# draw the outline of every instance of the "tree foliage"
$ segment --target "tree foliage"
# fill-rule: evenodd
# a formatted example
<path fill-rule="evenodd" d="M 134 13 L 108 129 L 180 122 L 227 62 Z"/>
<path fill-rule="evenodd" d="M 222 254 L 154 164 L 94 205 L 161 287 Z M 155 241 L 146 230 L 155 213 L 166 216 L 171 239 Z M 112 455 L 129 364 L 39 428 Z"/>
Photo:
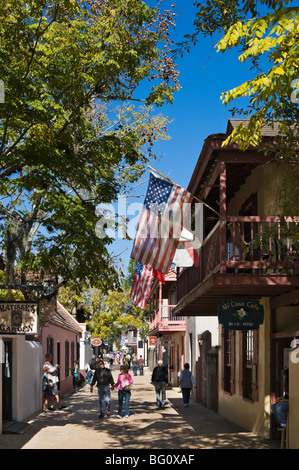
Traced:
<path fill-rule="evenodd" d="M 239 58 L 240 63 L 251 59 L 255 76 L 244 83 L 222 94 L 222 100 L 225 105 L 230 104 L 239 98 L 249 98 L 249 105 L 247 110 L 234 108 L 233 111 L 249 117 L 249 123 L 247 127 L 241 124 L 229 137 L 224 145 L 230 142 L 238 142 L 243 150 L 252 145 L 256 146 L 261 142 L 262 128 L 266 123 L 280 122 L 282 134 L 289 135 L 292 126 L 292 135 L 298 119 L 298 105 L 290 99 L 294 90 L 291 85 L 298 78 L 299 56 L 298 44 L 299 24 L 299 6 L 291 6 L 291 0 L 244 0 L 240 1 L 232 0 L 227 2 L 220 0 L 212 0 L 205 2 L 195 2 L 198 10 L 194 24 L 195 28 L 195 34 L 185 36 L 195 44 L 203 36 L 217 34 L 223 34 L 216 46 L 218 52 L 225 52 L 232 48 L 239 48 L 240 53 Z"/>
<path fill-rule="evenodd" d="M 130 288 L 121 292 L 117 291 L 111 291 L 104 298 L 104 302 L 96 310 L 90 323 L 91 324 L 93 333 L 105 340 L 110 336 L 116 334 L 121 335 L 122 331 L 129 329 L 141 329 L 144 325 L 143 312 L 130 301 Z"/>
<path fill-rule="evenodd" d="M 243 108 L 236 106 L 231 110 L 233 115 L 238 114 L 249 120 L 246 125 L 242 123 L 231 133 L 223 144 L 238 143 L 243 151 L 250 146 L 260 146 L 261 150 L 270 153 L 280 162 L 289 162 L 292 166 L 292 171 L 288 173 L 288 187 L 297 186 L 299 174 L 298 165 L 298 117 L 299 51 L 298 45 L 299 33 L 299 6 L 293 6 L 291 0 L 246 0 L 236 1 L 209 0 L 205 2 L 195 2 L 198 10 L 194 24 L 196 33 L 186 35 L 187 41 L 180 45 L 181 49 L 188 48 L 191 41 L 195 44 L 199 41 L 201 36 L 216 35 L 219 39 L 216 47 L 218 52 L 224 53 L 233 48 L 238 48 L 240 64 L 250 60 L 253 77 L 249 77 L 247 81 L 232 89 L 222 93 L 221 100 L 226 105 L 234 104 L 244 97 L 248 104 Z M 284 215 L 297 215 L 293 209 L 298 206 L 298 193 L 291 198 L 285 184 L 279 198 Z M 262 141 L 262 132 L 265 125 L 273 125 L 279 122 L 279 133 L 274 142 L 266 146 Z"/>
<path fill-rule="evenodd" d="M 38 273 L 41 279 L 48 273 L 54 274 L 63 286 L 72 279 L 78 290 L 83 282 L 95 287 L 109 289 L 117 284 L 117 273 L 106 248 L 111 241 L 108 237 L 98 239 L 94 230 L 97 219 L 94 208 L 101 203 L 110 203 L 129 184 L 137 180 L 145 169 L 149 159 L 154 158 L 153 144 L 158 140 L 167 138 L 167 119 L 154 113 L 155 107 L 172 101 L 174 92 L 178 87 L 178 79 L 175 65 L 168 56 L 168 29 L 173 25 L 173 16 L 170 10 L 165 13 L 138 0 L 71 0 L 47 2 L 40 0 L 29 1 L 11 0 L 0 4 L 0 77 L 5 86 L 5 103 L 0 105 L 0 192 L 1 242 L 6 262 L 6 283 L 28 282 L 28 273 Z M 149 80 L 150 86 L 139 88 L 145 79 Z"/>
<path fill-rule="evenodd" d="M 135 268 L 135 261 L 130 259 L 127 277 L 122 280 L 120 290 L 111 290 L 104 292 L 98 289 L 82 288 L 80 294 L 76 294 L 74 288 L 68 286 L 59 290 L 58 301 L 69 311 L 75 311 L 73 307 L 79 308 L 83 308 L 86 319 L 86 323 L 89 329 L 95 336 L 99 336 L 103 340 L 113 342 L 112 339 L 120 338 L 123 331 L 128 329 L 139 330 L 141 338 L 146 338 L 149 330 L 148 321 L 148 309 L 143 310 L 136 306 L 130 298 L 130 295 Z"/>

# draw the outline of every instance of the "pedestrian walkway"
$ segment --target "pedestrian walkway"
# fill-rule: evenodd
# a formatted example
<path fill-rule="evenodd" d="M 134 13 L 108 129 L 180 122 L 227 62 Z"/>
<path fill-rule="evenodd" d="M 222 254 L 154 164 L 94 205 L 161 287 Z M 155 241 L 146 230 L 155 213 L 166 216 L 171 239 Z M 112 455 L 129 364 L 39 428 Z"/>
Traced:
<path fill-rule="evenodd" d="M 67 407 L 64 411 L 40 412 L 30 417 L 27 421 L 31 426 L 24 434 L 1 434 L 0 439 L 0 449 L 108 449 L 113 451 L 119 449 L 166 449 L 170 450 L 211 449 L 276 449 L 280 448 L 280 442 L 259 439 L 243 429 L 220 416 L 196 402 L 191 400 L 190 406 L 185 408 L 182 402 L 181 394 L 177 388 L 167 390 L 167 406 L 163 409 L 156 407 L 154 387 L 150 383 L 151 372 L 145 368 L 145 376 L 134 376 L 134 388 L 131 395 L 130 406 L 131 415 L 129 419 L 117 419 L 117 390 L 111 392 L 111 416 L 99 420 L 99 412 L 97 388 L 91 395 L 89 386 L 84 386 L 79 393 L 69 395 L 63 400 Z M 116 380 L 118 372 L 118 367 L 114 366 L 113 375 Z"/>

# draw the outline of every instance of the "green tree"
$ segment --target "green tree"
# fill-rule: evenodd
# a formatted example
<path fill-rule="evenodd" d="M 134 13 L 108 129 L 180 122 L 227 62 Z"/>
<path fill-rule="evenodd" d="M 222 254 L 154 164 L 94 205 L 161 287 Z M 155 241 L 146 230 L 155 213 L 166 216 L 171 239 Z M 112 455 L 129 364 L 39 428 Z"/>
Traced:
<path fill-rule="evenodd" d="M 210 0 L 206 2 L 195 2 L 198 10 L 194 24 L 195 28 L 194 34 L 186 36 L 186 41 L 180 44 L 180 51 L 190 48 L 190 42 L 197 43 L 201 36 L 216 35 L 219 39 L 216 47 L 218 52 L 224 53 L 233 48 L 239 48 L 239 62 L 251 61 L 253 77 L 236 87 L 223 93 L 221 97 L 225 105 L 235 103 L 244 97 L 249 104 L 244 108 L 235 107 L 231 110 L 233 115 L 237 113 L 248 119 L 247 125 L 241 123 L 224 142 L 224 146 L 230 143 L 238 143 L 243 151 L 250 146 L 260 146 L 261 150 L 275 155 L 278 162 L 289 162 L 292 166 L 291 171 L 286 174 L 286 181 L 280 194 L 281 214 L 291 216 L 298 214 L 299 195 L 297 191 L 290 196 L 289 188 L 297 188 L 299 175 L 298 162 L 298 121 L 299 113 L 298 109 L 299 59 L 298 39 L 299 35 L 299 6 L 293 6 L 291 0 L 247 0 L 235 1 Z M 262 130 L 265 125 L 273 125 L 279 122 L 279 134 L 275 140 L 266 146 L 262 141 Z"/>
<path fill-rule="evenodd" d="M 244 83 L 222 94 L 222 100 L 225 105 L 229 104 L 240 98 L 249 97 L 249 104 L 247 110 L 234 108 L 232 112 L 238 112 L 249 117 L 248 126 L 240 125 L 227 140 L 224 145 L 230 142 L 238 142 L 244 150 L 251 145 L 258 145 L 261 141 L 261 130 L 263 125 L 279 121 L 282 133 L 286 135 L 290 133 L 289 124 L 297 126 L 298 116 L 298 106 L 291 98 L 294 91 L 292 84 L 298 77 L 299 56 L 298 45 L 299 6 L 290 6 L 292 0 L 244 0 L 240 1 L 232 0 L 227 2 L 220 0 L 211 0 L 206 2 L 195 2 L 198 9 L 194 23 L 195 33 L 191 35 L 186 35 L 187 41 L 181 44 L 181 48 L 189 47 L 191 40 L 195 45 L 200 39 L 201 35 L 205 36 L 215 34 L 222 35 L 216 46 L 218 52 L 225 52 L 232 48 L 238 47 L 240 51 L 239 61 L 244 62 L 248 60 L 252 61 L 255 76 Z"/>
<path fill-rule="evenodd" d="M 5 254 L 6 284 L 28 281 L 28 273 L 38 273 L 36 282 L 40 282 L 47 273 L 54 273 L 62 286 L 71 281 L 79 293 L 83 284 L 107 290 L 118 284 L 117 271 L 108 253 L 109 237 L 98 238 L 94 232 L 98 217 L 94 211 L 98 204 L 114 201 L 118 193 L 140 177 L 153 153 L 153 143 L 167 137 L 167 119 L 154 113 L 154 108 L 171 101 L 178 86 L 176 69 L 168 54 L 168 31 L 172 24 L 171 11 L 165 13 L 138 0 L 71 0 L 48 2 L 37 0 L 30 2 L 12 0 L 0 4 L 0 77 L 5 83 L 5 103 L 0 105 L 0 161 L 1 175 L 0 190 L 1 244 Z M 139 87 L 146 79 L 150 81 L 150 87 Z"/>
<path fill-rule="evenodd" d="M 86 319 L 86 323 L 90 331 L 95 335 L 106 341 L 108 340 L 110 344 L 120 337 L 122 332 L 127 329 L 135 329 L 140 331 L 140 335 L 144 340 L 148 335 L 148 308 L 143 310 L 136 306 L 130 298 L 131 289 L 135 270 L 135 261 L 130 259 L 127 277 L 121 281 L 121 287 L 117 290 L 102 291 L 98 289 L 87 287 L 82 287 L 81 291 L 78 295 L 75 288 L 71 286 L 64 287 L 59 290 L 58 299 L 61 304 L 69 311 L 74 311 L 74 307 L 83 308 Z"/>
<path fill-rule="evenodd" d="M 104 340 L 121 335 L 122 331 L 131 328 L 140 330 L 145 328 L 144 312 L 133 304 L 130 299 L 130 288 L 122 291 L 109 291 L 103 298 L 103 302 L 97 305 L 96 306 L 91 319 L 87 323 L 92 332 L 100 337 Z"/>

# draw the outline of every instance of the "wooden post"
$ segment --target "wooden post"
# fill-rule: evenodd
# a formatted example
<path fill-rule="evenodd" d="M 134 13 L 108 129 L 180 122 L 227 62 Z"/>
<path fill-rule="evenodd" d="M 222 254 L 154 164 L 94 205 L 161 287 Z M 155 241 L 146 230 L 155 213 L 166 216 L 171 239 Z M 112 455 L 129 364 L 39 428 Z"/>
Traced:
<path fill-rule="evenodd" d="M 220 272 L 222 273 L 226 272 L 226 166 L 225 162 L 221 162 L 220 165 L 220 237 L 219 241 L 220 245 Z"/>

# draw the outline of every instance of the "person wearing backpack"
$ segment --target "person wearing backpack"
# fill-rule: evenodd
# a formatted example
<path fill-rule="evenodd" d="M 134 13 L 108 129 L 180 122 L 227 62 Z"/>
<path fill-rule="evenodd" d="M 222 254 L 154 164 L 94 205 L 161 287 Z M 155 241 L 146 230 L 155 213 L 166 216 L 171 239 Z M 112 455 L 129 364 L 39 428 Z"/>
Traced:
<path fill-rule="evenodd" d="M 168 374 L 167 367 L 163 366 L 163 362 L 162 360 L 158 360 L 158 366 L 157 366 L 153 369 L 152 378 L 152 382 L 155 387 L 156 395 L 156 402 L 158 407 L 164 407 L 166 404 L 166 386 L 168 386 Z"/>
<path fill-rule="evenodd" d="M 93 355 L 90 362 L 89 363 L 90 368 L 93 372 L 96 368 L 96 366 L 97 364 L 95 355 Z"/>
<path fill-rule="evenodd" d="M 190 395 L 192 387 L 192 386 L 196 387 L 195 379 L 194 378 L 189 368 L 190 367 L 188 363 L 185 363 L 184 368 L 184 370 L 180 373 L 179 382 L 179 387 L 180 385 L 182 391 L 183 401 L 185 407 L 189 406 Z"/>

